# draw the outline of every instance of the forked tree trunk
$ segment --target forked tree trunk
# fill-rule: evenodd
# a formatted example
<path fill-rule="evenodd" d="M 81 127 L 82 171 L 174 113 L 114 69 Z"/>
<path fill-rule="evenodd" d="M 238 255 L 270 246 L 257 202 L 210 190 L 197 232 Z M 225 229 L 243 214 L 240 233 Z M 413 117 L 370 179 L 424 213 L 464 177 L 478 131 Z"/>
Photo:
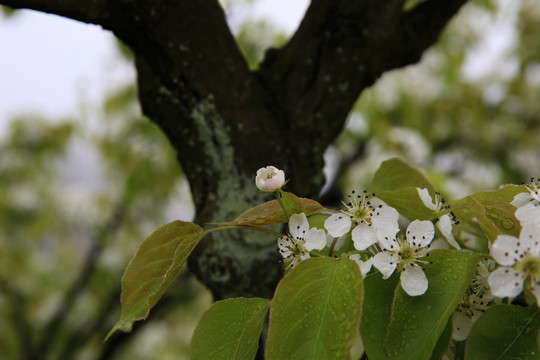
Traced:
<path fill-rule="evenodd" d="M 348 114 L 362 90 L 371 85 L 385 71 L 417 62 L 425 49 L 435 42 L 441 30 L 466 0 L 426 0 L 408 12 L 402 11 L 405 0 L 313 0 L 297 32 L 283 48 L 269 50 L 258 71 L 250 72 L 227 25 L 224 13 L 217 0 L 100 0 L 84 1 L 62 0 L 0 0 L 2 4 L 15 8 L 30 8 L 100 25 L 105 29 L 110 30 L 131 48 L 135 54 L 140 100 L 144 114 L 161 127 L 177 151 L 179 161 L 189 181 L 196 210 L 196 222 L 200 224 L 231 220 L 247 208 L 264 200 L 253 183 L 255 171 L 264 165 L 274 165 L 285 170 L 287 177 L 293 179 L 287 187 L 298 195 L 316 197 L 322 185 L 323 152 L 341 130 Z M 235 296 L 270 296 L 282 273 L 275 239 L 245 232 L 231 231 L 218 234 L 202 241 L 189 260 L 190 269 L 212 290 L 217 299 Z"/>

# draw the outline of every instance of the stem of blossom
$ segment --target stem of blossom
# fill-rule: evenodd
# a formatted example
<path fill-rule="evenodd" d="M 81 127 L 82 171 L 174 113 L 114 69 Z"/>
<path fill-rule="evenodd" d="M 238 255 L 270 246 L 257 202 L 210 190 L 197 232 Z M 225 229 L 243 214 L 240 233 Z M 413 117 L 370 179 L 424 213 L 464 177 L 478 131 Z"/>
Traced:
<path fill-rule="evenodd" d="M 217 231 L 231 229 L 238 229 L 253 230 L 262 232 L 267 233 L 273 235 L 277 237 L 281 237 L 285 236 L 284 234 L 265 228 L 248 225 L 226 225 L 228 226 L 224 226 L 208 229 L 206 229 L 205 232 L 206 234 Z"/>
<path fill-rule="evenodd" d="M 333 256 L 333 252 L 339 238 L 334 238 L 334 239 L 330 247 L 329 251 L 328 256 L 331 257 Z"/>
<path fill-rule="evenodd" d="M 275 193 L 277 199 L 284 213 L 288 220 L 290 217 L 283 203 L 282 198 L 283 197 L 282 194 L 281 189 L 277 189 Z"/>

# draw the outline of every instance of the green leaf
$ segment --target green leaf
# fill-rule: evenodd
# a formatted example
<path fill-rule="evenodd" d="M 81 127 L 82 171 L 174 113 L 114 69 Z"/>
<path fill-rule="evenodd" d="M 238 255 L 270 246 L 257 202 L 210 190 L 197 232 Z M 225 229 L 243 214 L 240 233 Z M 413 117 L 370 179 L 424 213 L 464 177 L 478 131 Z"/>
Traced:
<path fill-rule="evenodd" d="M 277 200 L 272 200 L 247 210 L 231 223 L 224 223 L 230 225 L 262 226 L 289 222 L 283 211 Z M 288 206 L 292 207 L 295 213 L 304 212 L 308 216 L 322 210 L 324 208 L 319 203 L 313 200 L 305 198 L 298 198 L 293 194 L 284 192 L 284 197 L 288 202 Z"/>
<path fill-rule="evenodd" d="M 376 193 L 377 197 L 385 201 L 389 205 L 393 207 L 402 215 L 409 219 L 428 220 L 434 218 L 434 212 L 425 206 L 421 200 L 415 187 L 406 187 L 393 191 L 384 191 Z"/>
<path fill-rule="evenodd" d="M 394 191 L 403 188 L 412 187 L 427 188 L 432 195 L 435 191 L 432 184 L 428 181 L 422 173 L 399 158 L 393 158 L 383 162 L 375 174 L 372 180 L 372 189 L 378 197 L 381 191 Z"/>
<path fill-rule="evenodd" d="M 510 305 L 496 305 L 489 308 L 476 323 L 471 332 L 467 341 L 465 351 L 465 360 L 512 360 L 517 359 L 526 360 L 535 360 L 540 358 L 539 345 L 540 319 L 540 311 L 536 306 L 527 308 Z"/>
<path fill-rule="evenodd" d="M 509 184 L 511 185 L 506 185 L 500 189 L 491 191 L 483 191 L 477 192 L 471 195 L 470 196 L 477 200 L 484 200 L 488 199 L 501 201 L 509 203 L 512 202 L 515 196 L 520 193 L 526 191 L 525 186 L 521 185 L 517 185 Z M 466 198 L 464 198 L 451 203 L 457 205 L 466 203 Z"/>
<path fill-rule="evenodd" d="M 277 288 L 271 306 L 269 331 L 266 346 L 266 360 L 294 359 L 348 359 L 350 350 L 358 330 L 361 314 L 363 291 L 362 278 L 357 264 L 346 258 L 340 259 L 322 258 L 312 258 L 302 262 L 281 280 Z"/>
<path fill-rule="evenodd" d="M 439 360 L 443 358 L 443 356 L 449 348 L 452 338 L 452 333 L 453 329 L 451 321 L 448 321 L 447 325 L 444 331 L 440 337 L 432 353 L 431 360 Z"/>
<path fill-rule="evenodd" d="M 427 292 L 423 296 L 412 297 L 406 294 L 399 285 L 399 274 L 394 274 L 388 280 L 383 280 L 380 274 L 369 275 L 364 281 L 365 285 L 365 296 L 361 329 L 362 338 L 367 353 L 370 360 L 397 359 L 413 359 L 417 360 L 430 359 L 435 348 L 439 341 L 444 341 L 441 337 L 446 330 L 449 318 L 461 300 L 472 279 L 479 257 L 471 252 L 461 252 L 446 250 L 432 250 L 429 257 L 432 264 L 423 265 L 429 284 Z"/>
<path fill-rule="evenodd" d="M 193 334 L 191 345 L 191 359 L 195 360 L 199 359 L 204 360 L 210 359 L 215 360 L 252 360 L 256 355 L 259 343 L 259 339 L 269 306 L 269 300 L 260 298 L 232 298 L 214 303 L 210 309 L 203 316 Z"/>
<path fill-rule="evenodd" d="M 402 160 L 397 158 L 393 158 L 383 162 L 373 177 L 371 189 L 375 193 L 377 197 L 383 200 L 389 205 L 395 208 L 402 215 L 410 219 L 421 219 L 426 220 L 433 218 L 433 212 L 424 205 L 417 192 L 416 187 L 428 189 L 432 196 L 434 196 L 435 191 L 433 186 L 425 177 L 422 173 Z"/>
<path fill-rule="evenodd" d="M 466 198 L 466 205 L 462 205 L 452 210 L 459 220 L 467 224 L 471 227 L 480 229 L 492 243 L 500 233 L 518 236 L 521 228 L 518 221 L 514 216 L 515 207 L 502 201 L 488 199 L 484 200 L 477 200 L 470 196 Z"/>
<path fill-rule="evenodd" d="M 370 360 L 387 359 L 386 350 L 385 351 L 388 325 L 390 320 L 394 295 L 396 288 L 399 284 L 399 275 L 395 274 L 388 279 L 384 280 L 379 272 L 368 275 L 364 280 L 364 286 L 365 292 L 363 308 L 363 313 L 360 328 L 361 335 L 364 346 Z"/>
<path fill-rule="evenodd" d="M 388 329 L 386 341 L 386 351 L 389 359 L 430 359 L 431 355 L 453 312 L 461 300 L 473 277 L 480 256 L 471 252 L 461 252 L 446 250 L 432 250 L 429 257 L 431 264 L 424 265 L 424 269 L 429 282 L 428 290 L 424 295 L 416 297 L 408 296 L 401 287 L 397 287 L 392 308 L 391 320 Z"/>
<path fill-rule="evenodd" d="M 494 199 L 484 199 L 478 201 L 485 207 L 485 214 L 498 229 L 500 233 L 519 237 L 521 226 L 519 221 L 515 217 L 516 207 L 506 202 Z"/>
<path fill-rule="evenodd" d="M 141 245 L 126 269 L 122 279 L 122 291 L 121 300 L 122 306 L 121 317 L 107 336 L 107 338 L 118 329 L 127 332 L 131 331 L 134 321 L 146 319 L 151 309 L 179 274 L 184 263 L 188 256 L 204 235 L 204 229 L 192 223 L 179 221 L 175 221 L 157 228 Z"/>

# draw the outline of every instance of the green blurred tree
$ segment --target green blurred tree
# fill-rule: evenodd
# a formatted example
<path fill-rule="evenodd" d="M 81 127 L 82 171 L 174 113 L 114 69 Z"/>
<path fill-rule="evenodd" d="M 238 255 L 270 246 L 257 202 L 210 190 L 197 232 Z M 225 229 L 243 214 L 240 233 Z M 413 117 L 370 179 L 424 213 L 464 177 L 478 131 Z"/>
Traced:
<path fill-rule="evenodd" d="M 467 5 L 419 66 L 386 75 L 374 89 L 365 91 L 383 72 L 417 62 L 465 0 L 441 2 L 368 1 L 354 2 L 313 1 L 298 31 L 288 40 L 267 25 L 259 40 L 260 23 L 247 24 L 234 40 L 217 1 L 136 2 L 96 1 L 83 5 L 61 0 L 49 1 L 1 0 L 14 8 L 31 8 L 97 24 L 115 33 L 132 51 L 138 74 L 138 91 L 133 85 L 112 96 L 104 107 L 103 133 L 89 140 L 76 125 L 51 126 L 32 118 L 15 122 L 1 155 L 10 161 L 2 165 L 0 206 L 3 238 L 0 289 L 5 295 L 2 319 L 9 319 L 11 326 L 0 329 L 12 344 L 5 356 L 26 358 L 46 353 L 49 358 L 70 358 L 86 340 L 97 358 L 109 358 L 125 337 L 112 338 L 102 350 L 97 350 L 119 299 L 119 278 L 139 241 L 165 217 L 166 205 L 181 180 L 180 163 L 191 188 L 198 223 L 229 220 L 262 197 L 253 186 L 253 175 L 259 167 L 272 164 L 286 170 L 292 189 L 299 195 L 317 196 L 323 183 L 323 154 L 331 142 L 339 177 L 330 183 L 325 202 L 336 203 L 344 189 L 364 184 L 380 159 L 396 153 L 430 170 L 430 175 L 448 192 L 457 195 L 462 187 L 478 186 L 480 164 L 485 164 L 486 179 L 495 176 L 489 187 L 502 181 L 522 181 L 531 162 L 519 165 L 524 156 L 511 151 L 534 152 L 538 145 L 538 80 L 538 45 L 538 6 L 531 0 L 520 2 L 518 47 L 511 52 L 519 64 L 515 77 L 499 79 L 466 79 L 462 72 L 468 55 L 480 40 L 481 28 L 473 26 L 476 16 L 496 17 L 497 2 L 479 1 Z M 232 232 L 204 240 L 190 260 L 190 268 L 211 291 L 216 299 L 232 296 L 270 296 L 282 273 L 274 239 Z M 56 169 L 48 166 L 69 151 L 69 143 L 82 139 L 97 145 L 106 168 L 107 193 L 80 199 L 55 187 Z M 144 112 L 158 127 L 140 117 L 132 106 L 137 94 Z M 185 292 L 168 293 L 169 298 L 190 298 Z M 127 349 L 124 356 L 132 359 L 136 351 Z M 154 310 L 151 318 L 159 318 L 159 308 Z M 165 297 L 159 306 L 170 304 Z M 282 47 L 265 49 L 269 44 Z M 180 280 L 190 282 L 188 274 Z"/>

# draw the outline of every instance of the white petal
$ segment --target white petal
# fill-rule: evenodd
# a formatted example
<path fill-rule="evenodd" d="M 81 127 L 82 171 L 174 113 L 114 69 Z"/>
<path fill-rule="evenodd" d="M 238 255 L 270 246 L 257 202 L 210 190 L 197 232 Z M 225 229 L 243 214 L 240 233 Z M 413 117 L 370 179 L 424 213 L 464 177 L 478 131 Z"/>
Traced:
<path fill-rule="evenodd" d="M 451 246 L 458 250 L 462 249 L 455 239 L 452 233 L 452 223 L 449 215 L 445 214 L 439 218 L 439 220 L 436 225 L 439 230 L 442 234 L 443 236 Z"/>
<path fill-rule="evenodd" d="M 513 236 L 505 235 L 499 235 L 496 240 L 492 245 L 491 254 L 496 261 L 501 265 L 509 266 L 514 264 L 519 258 L 520 253 L 518 244 L 519 240 Z"/>
<path fill-rule="evenodd" d="M 532 200 L 532 197 L 530 193 L 528 192 L 523 192 L 516 195 L 511 203 L 511 205 L 512 205 L 518 208 L 525 205 L 526 204 Z"/>
<path fill-rule="evenodd" d="M 525 205 L 518 208 L 515 213 L 515 217 L 519 220 L 522 226 L 525 226 L 529 224 L 540 224 L 540 206 L 533 202 L 530 202 Z"/>
<path fill-rule="evenodd" d="M 425 247 L 431 242 L 433 238 L 435 233 L 433 223 L 430 221 L 415 220 L 411 222 L 407 228 L 406 234 L 406 238 L 409 243 L 417 247 Z"/>
<path fill-rule="evenodd" d="M 373 212 L 371 219 L 372 223 L 376 229 L 377 235 L 379 239 L 387 237 L 389 239 L 394 238 L 399 230 L 398 220 L 399 218 L 399 214 L 396 209 L 389 206 L 379 205 Z"/>
<path fill-rule="evenodd" d="M 495 296 L 503 298 L 504 297 L 514 297 L 518 295 L 522 292 L 523 288 L 523 283 L 524 279 L 521 273 L 508 267 L 502 267 L 497 269 L 489 276 L 488 281 L 492 292 Z"/>
<path fill-rule="evenodd" d="M 366 249 L 377 242 L 377 236 L 375 231 L 373 227 L 366 223 L 361 223 L 355 227 L 352 232 L 352 238 L 354 245 L 355 249 L 362 251 Z"/>
<path fill-rule="evenodd" d="M 520 249 L 534 255 L 540 255 L 540 224 L 526 224 L 522 229 L 520 233 L 520 241 L 521 245 Z"/>
<path fill-rule="evenodd" d="M 425 293 L 428 287 L 428 281 L 423 270 L 418 267 L 409 265 L 405 267 L 400 276 L 401 285 L 404 291 L 410 296 L 417 296 L 421 295 Z"/>
<path fill-rule="evenodd" d="M 322 250 L 326 245 L 326 233 L 323 229 L 318 229 L 314 227 L 309 230 L 306 235 L 305 242 L 305 247 L 308 251 L 317 250 Z"/>
<path fill-rule="evenodd" d="M 384 279 L 390 277 L 396 268 L 398 263 L 396 258 L 389 252 L 384 251 L 375 255 L 372 259 L 373 266 L 375 266 L 382 274 Z"/>
<path fill-rule="evenodd" d="M 291 257 L 292 253 L 291 249 L 293 246 L 292 241 L 290 240 L 288 236 L 285 236 L 278 239 L 278 246 L 280 254 L 285 258 Z"/>
<path fill-rule="evenodd" d="M 457 341 L 461 341 L 465 340 L 468 336 L 473 325 L 473 321 L 462 312 L 460 311 L 456 311 L 453 313 L 452 320 L 453 330 L 452 335 L 453 339 Z"/>
<path fill-rule="evenodd" d="M 430 194 L 427 188 L 423 188 L 423 189 L 416 187 L 416 189 L 421 200 L 425 206 L 431 210 L 435 211 L 438 210 L 437 204 L 434 203 Z"/>
<path fill-rule="evenodd" d="M 334 214 L 327 218 L 324 224 L 324 226 L 329 233 L 334 237 L 341 237 L 349 231 L 351 227 L 351 221 L 350 217 L 342 213 L 337 213 L 339 214 Z"/>
<path fill-rule="evenodd" d="M 372 265 L 372 258 L 369 258 L 365 261 L 360 260 L 360 254 L 352 254 L 354 255 L 349 256 L 349 258 L 357 263 L 360 269 L 362 276 L 364 277 L 368 274 L 371 269 Z"/>
<path fill-rule="evenodd" d="M 279 189 L 284 185 L 285 181 L 285 175 L 283 171 L 278 169 L 273 166 L 266 166 L 268 167 L 258 169 L 255 181 L 256 185 L 260 191 L 267 192 L 271 192 L 275 191 Z"/>
<path fill-rule="evenodd" d="M 309 229 L 309 225 L 305 213 L 299 214 L 294 214 L 290 216 L 289 223 L 289 231 L 291 235 L 295 238 L 304 238 L 305 234 Z"/>

